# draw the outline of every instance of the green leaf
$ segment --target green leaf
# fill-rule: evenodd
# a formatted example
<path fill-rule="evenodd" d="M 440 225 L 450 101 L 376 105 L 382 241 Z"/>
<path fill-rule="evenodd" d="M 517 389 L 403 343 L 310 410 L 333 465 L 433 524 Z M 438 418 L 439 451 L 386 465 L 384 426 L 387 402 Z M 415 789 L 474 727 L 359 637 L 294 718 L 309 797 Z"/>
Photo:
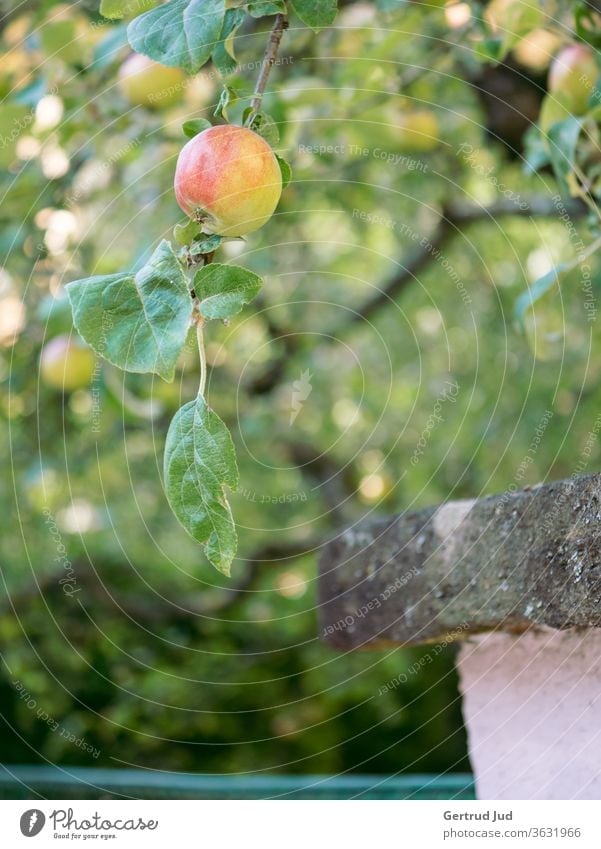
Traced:
<path fill-rule="evenodd" d="M 99 8 L 100 14 L 105 18 L 113 20 L 124 18 L 125 11 L 124 6 L 128 7 L 129 3 L 128 0 L 122 1 L 124 0 L 101 0 Z"/>
<path fill-rule="evenodd" d="M 554 173 L 566 191 L 570 191 L 568 178 L 573 172 L 573 167 L 576 157 L 576 148 L 581 131 L 583 119 L 572 116 L 565 120 L 556 122 L 548 129 L 549 149 L 549 154 Z"/>
<path fill-rule="evenodd" d="M 128 26 L 128 39 L 133 49 L 164 65 L 181 67 L 191 74 L 195 73 L 207 62 L 220 38 L 225 14 L 225 0 L 171 0 L 135 18 Z"/>
<path fill-rule="evenodd" d="M 222 573 L 229 576 L 231 563 L 237 550 L 237 537 L 234 521 L 224 490 L 225 485 L 235 490 L 238 484 L 238 472 L 234 446 L 227 428 L 218 416 L 210 410 L 202 397 L 198 396 L 196 400 L 188 403 L 178 411 L 172 421 L 167 435 L 164 458 L 164 484 L 167 497 L 174 514 L 192 538 L 204 545 L 207 558 Z"/>
<path fill-rule="evenodd" d="M 256 2 L 248 4 L 248 12 L 252 17 L 257 18 L 278 14 L 286 14 L 286 6 L 284 0 L 275 0 L 275 2 L 270 2 L 266 0 L 266 2 Z"/>
<path fill-rule="evenodd" d="M 222 236 L 215 234 L 207 235 L 201 233 L 197 240 L 191 245 L 189 253 L 194 256 L 211 253 L 215 251 L 219 247 L 223 240 Z"/>
<path fill-rule="evenodd" d="M 189 138 L 192 138 L 212 126 L 211 122 L 206 119 L 199 118 L 201 119 L 195 119 L 184 122 L 182 126 L 182 130 L 185 136 Z"/>
<path fill-rule="evenodd" d="M 245 19 L 245 13 L 243 9 L 237 8 L 231 8 L 226 10 L 224 21 L 219 43 L 215 48 L 211 57 L 213 62 L 222 76 L 226 76 L 234 72 L 237 67 L 237 61 L 235 57 L 233 46 L 235 32 Z"/>
<path fill-rule="evenodd" d="M 534 284 L 517 298 L 514 309 L 516 317 L 523 327 L 526 313 L 529 309 L 555 286 L 559 286 L 561 278 L 573 269 L 573 263 L 563 263 L 555 267 L 545 274 L 536 280 Z"/>
<path fill-rule="evenodd" d="M 289 184 L 292 178 L 292 170 L 290 164 L 284 159 L 277 154 L 275 154 L 277 160 L 279 165 L 282 177 L 282 188 L 285 189 Z"/>
<path fill-rule="evenodd" d="M 136 273 L 120 273 L 93 277 L 72 282 L 66 288 L 72 306 L 74 323 L 79 333 L 95 352 L 123 370 L 142 373 L 155 373 L 167 380 L 172 380 L 177 359 L 185 343 L 191 315 L 191 300 L 186 278 L 177 259 L 168 242 L 162 241 L 146 265 Z"/>
<path fill-rule="evenodd" d="M 214 112 L 214 116 L 223 118 L 227 121 L 228 120 L 227 111 L 228 107 L 233 104 L 239 99 L 237 91 L 231 86 L 226 86 L 222 91 L 218 104 Z"/>
<path fill-rule="evenodd" d="M 173 230 L 173 237 L 178 244 L 185 246 L 190 244 L 200 233 L 200 224 L 194 220 L 186 219 L 183 222 L 176 224 Z"/>
<path fill-rule="evenodd" d="M 324 27 L 331 25 L 335 19 L 337 12 L 337 0 L 291 0 L 291 4 L 293 9 L 302 22 L 311 28 L 316 31 Z"/>
<path fill-rule="evenodd" d="M 271 116 L 264 112 L 257 112 L 249 125 L 249 128 L 265 139 L 271 146 L 276 145 L 279 141 L 279 131 L 276 122 Z M 243 123 L 246 123 L 247 119 L 253 113 L 252 107 L 248 107 L 243 114 Z"/>
<path fill-rule="evenodd" d="M 545 137 L 537 125 L 532 125 L 527 131 L 524 136 L 524 148 L 525 152 L 524 157 L 523 168 L 524 172 L 530 174 L 534 173 L 550 163 L 548 148 Z"/>
<path fill-rule="evenodd" d="M 214 263 L 204 267 L 197 272 L 194 278 L 193 285 L 194 290 L 200 302 L 200 313 L 206 319 L 225 319 L 237 314 L 256 296 L 262 285 L 261 278 L 249 270 L 242 267 Z"/>

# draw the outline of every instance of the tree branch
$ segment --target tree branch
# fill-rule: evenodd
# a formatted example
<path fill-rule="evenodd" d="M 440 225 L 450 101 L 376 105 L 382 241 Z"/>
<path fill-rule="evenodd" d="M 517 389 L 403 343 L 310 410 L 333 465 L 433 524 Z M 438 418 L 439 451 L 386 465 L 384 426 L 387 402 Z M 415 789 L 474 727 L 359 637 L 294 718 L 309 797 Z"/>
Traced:
<path fill-rule="evenodd" d="M 265 52 L 251 102 L 251 111 L 247 120 L 247 125 L 251 124 L 256 114 L 260 111 L 263 97 L 271 70 L 276 61 L 277 55 L 282 37 L 285 30 L 288 26 L 288 22 L 285 14 L 277 14 Z"/>
<path fill-rule="evenodd" d="M 535 196 L 524 202 L 524 206 L 517 205 L 512 199 L 502 199 L 488 206 L 458 202 L 451 202 L 443 208 L 438 223 L 430 237 L 426 237 L 417 249 L 411 253 L 398 272 L 374 295 L 363 304 L 345 323 L 345 328 L 371 317 L 381 308 L 397 298 L 414 280 L 419 272 L 431 262 L 439 251 L 464 227 L 479 221 L 492 221 L 505 217 L 559 217 L 560 211 L 551 198 Z M 268 394 L 281 383 L 288 360 L 297 348 L 296 344 L 292 347 L 286 347 L 282 354 L 272 362 L 266 371 L 247 384 L 246 391 L 251 396 Z M 581 218 L 587 214 L 586 206 L 579 201 L 562 200 L 563 206 L 569 216 L 575 219 Z M 277 328 L 277 336 L 270 332 L 271 337 L 284 340 L 296 338 L 284 328 Z M 340 327 L 327 334 L 323 335 L 324 344 L 339 337 Z"/>

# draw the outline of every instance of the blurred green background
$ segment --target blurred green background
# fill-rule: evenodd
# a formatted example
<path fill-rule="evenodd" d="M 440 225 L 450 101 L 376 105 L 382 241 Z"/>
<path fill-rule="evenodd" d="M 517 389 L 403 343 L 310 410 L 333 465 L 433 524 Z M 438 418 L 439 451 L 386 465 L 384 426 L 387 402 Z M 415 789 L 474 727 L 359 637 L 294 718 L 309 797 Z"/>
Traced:
<path fill-rule="evenodd" d="M 39 354 L 50 339 L 73 331 L 63 285 L 79 277 L 138 267 L 181 218 L 171 187 L 185 119 L 212 116 L 222 86 L 210 65 L 164 109 L 131 104 L 118 84 L 118 71 L 128 53 L 124 23 L 104 21 L 93 3 L 3 5 L 1 95 L 0 328 L 1 504 L 0 700 L 3 761 L 146 767 L 207 773 L 262 772 L 443 772 L 469 769 L 451 648 L 384 696 L 377 691 L 426 651 L 390 650 L 339 655 L 319 643 L 316 613 L 317 555 L 325 539 L 356 520 L 572 474 L 598 413 L 598 325 L 587 321 L 577 274 L 539 303 L 525 334 L 514 319 L 514 303 L 526 286 L 574 251 L 573 238 L 556 216 L 490 218 L 483 207 L 503 199 L 541 197 L 547 204 L 558 189 L 551 174 L 524 171 L 520 141 L 544 94 L 546 66 L 560 39 L 551 33 L 521 41 L 514 50 L 511 98 L 515 113 L 498 122 L 504 78 L 481 65 L 469 40 L 473 27 L 468 4 L 358 3 L 344 5 L 334 26 L 316 36 L 293 19 L 274 69 L 265 105 L 278 123 L 278 149 L 293 166 L 293 178 L 272 221 L 245 242 L 227 243 L 223 253 L 265 276 L 262 298 L 227 325 L 208 329 L 209 399 L 235 435 L 242 484 L 231 497 L 241 547 L 230 583 L 214 571 L 171 514 L 161 487 L 161 453 L 170 417 L 197 389 L 199 372 L 193 338 L 172 385 L 150 376 L 125 375 L 103 362 L 83 387 L 65 393 L 39 378 Z M 452 226 L 437 254 L 365 315 L 362 308 L 402 270 L 424 239 L 434 241 L 442 209 L 466 203 L 478 219 Z M 237 122 L 252 89 L 270 21 L 243 26 L 236 43 L 240 69 L 232 79 L 241 96 L 228 117 Z M 448 379 L 459 385 L 417 462 L 410 461 Z M 518 471 L 546 411 L 553 412 L 531 463 Z M 599 460 L 596 442 L 588 461 L 592 472 Z"/>

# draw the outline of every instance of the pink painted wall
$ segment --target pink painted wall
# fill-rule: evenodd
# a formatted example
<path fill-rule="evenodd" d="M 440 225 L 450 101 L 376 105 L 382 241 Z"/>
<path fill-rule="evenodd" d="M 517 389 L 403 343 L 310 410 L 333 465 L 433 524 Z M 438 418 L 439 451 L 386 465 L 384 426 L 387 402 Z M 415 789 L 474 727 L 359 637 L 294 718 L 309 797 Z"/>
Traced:
<path fill-rule="evenodd" d="M 517 636 L 501 633 L 492 633 L 473 638 L 462 645 L 458 662 L 471 761 L 475 775 L 478 799 L 601 799 L 601 628 L 582 632 L 541 629 Z"/>

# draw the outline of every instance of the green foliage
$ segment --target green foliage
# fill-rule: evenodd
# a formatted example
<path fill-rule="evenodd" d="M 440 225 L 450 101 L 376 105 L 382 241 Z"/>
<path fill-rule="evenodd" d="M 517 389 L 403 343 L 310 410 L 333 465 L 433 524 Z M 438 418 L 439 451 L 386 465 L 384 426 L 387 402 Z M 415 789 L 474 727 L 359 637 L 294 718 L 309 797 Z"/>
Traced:
<path fill-rule="evenodd" d="M 38 383 L 37 361 L 47 339 L 74 330 L 65 285 L 92 274 L 128 281 L 133 313 L 141 307 L 132 269 L 139 269 L 182 216 L 171 192 L 175 160 L 184 140 L 180 127 L 205 128 L 221 94 L 212 65 L 182 91 L 182 101 L 160 112 L 128 107 L 116 86 L 119 67 L 128 54 L 124 27 L 75 8 L 77 50 L 47 55 L 38 32 L 57 14 L 53 3 L 27 4 L 4 33 L 2 133 L 0 416 L 6 437 L 0 444 L 0 458 L 8 484 L 0 493 L 1 571 L 6 597 L 1 607 L 3 760 L 114 766 L 117 762 L 193 772 L 438 772 L 468 768 L 451 650 L 446 650 L 400 686 L 380 697 L 378 689 L 421 658 L 423 649 L 336 654 L 318 643 L 315 615 L 318 553 L 323 539 L 371 514 L 382 515 L 570 475 L 587 447 L 587 471 L 600 467 L 600 443 L 589 438 L 599 410 L 600 332 L 594 313 L 601 291 L 599 253 L 589 254 L 590 296 L 585 295 L 583 253 L 597 238 L 545 161 L 547 138 L 537 130 L 539 157 L 528 173 L 485 131 L 489 115 L 466 76 L 480 73 L 482 28 L 475 19 L 450 30 L 443 8 L 382 0 L 377 5 L 344 3 L 334 24 L 316 36 L 292 24 L 263 99 L 279 131 L 278 153 L 293 165 L 295 177 L 268 227 L 242 242 L 203 237 L 195 221 L 178 230 L 181 264 L 219 248 L 222 265 L 243 265 L 264 279 L 260 306 L 205 325 L 211 405 L 232 435 L 242 482 L 236 491 L 223 484 L 238 526 L 239 550 L 231 582 L 214 569 L 168 508 L 159 475 L 170 421 L 198 391 L 200 368 L 193 336 L 185 333 L 194 309 L 188 283 L 180 352 L 171 384 L 102 363 L 88 388 L 65 394 Z M 479 209 L 516 197 L 550 202 L 563 190 L 568 215 L 510 215 L 464 222 L 407 284 L 361 320 L 365 305 L 402 271 L 422 240 L 432 240 L 442 211 L 455 202 Z M 272 20 L 281 5 L 253 3 L 236 46 L 238 65 L 225 81 L 235 94 L 225 108 L 232 121 L 243 123 Z M 570 156 L 586 182 L 569 185 L 597 203 L 595 113 L 592 105 Z M 399 145 L 399 125 L 418 108 L 438 119 L 439 137 L 429 151 L 408 153 Z M 461 389 L 416 464 L 410 463 L 446 379 L 456 380 Z M 47 713 L 100 752 L 97 757 L 51 729 L 19 697 L 13 681 L 21 681 Z M 546 274 L 551 286 L 524 310 L 523 333 L 513 312 L 523 292 L 539 293 Z M 308 394 L 291 424 L 295 385 L 310 374 Z M 531 442 L 546 409 L 553 413 L 535 454 Z M 563 35 L 574 30 L 570 4 L 564 4 Z M 307 552 L 300 558 L 277 554 L 288 546 Z M 57 121 L 42 122 L 58 104 L 63 110 Z M 463 143 L 474 149 L 470 160 L 458 153 Z M 540 334 L 554 337 L 540 350 Z"/>
<path fill-rule="evenodd" d="M 181 67 L 191 74 L 196 73 L 209 59 L 216 43 L 220 41 L 225 15 L 225 0 L 170 0 L 134 19 L 128 26 L 128 39 L 133 49 L 164 65 Z"/>
<path fill-rule="evenodd" d="M 184 122 L 182 126 L 182 130 L 185 136 L 192 138 L 199 133 L 212 126 L 209 120 L 200 118 L 202 119 L 194 119 Z"/>
<path fill-rule="evenodd" d="M 337 0 L 291 0 L 291 6 L 302 22 L 316 31 L 332 24 L 336 18 L 337 10 Z"/>
<path fill-rule="evenodd" d="M 206 319 L 228 319 L 239 313 L 259 292 L 262 282 L 260 277 L 247 269 L 236 266 L 230 266 L 215 263 L 202 267 L 195 275 L 193 284 L 196 295 L 200 302 L 199 306 L 200 314 Z"/>
<path fill-rule="evenodd" d="M 190 294 L 186 278 L 169 244 L 163 240 L 146 265 L 135 274 L 112 274 L 74 281 L 66 287 L 73 309 L 73 321 L 80 334 L 95 352 L 125 371 L 157 374 L 167 380 L 173 380 L 176 363 L 185 343 L 191 312 Z"/>
<path fill-rule="evenodd" d="M 234 51 L 234 35 L 245 19 L 245 13 L 243 9 L 237 8 L 230 8 L 226 10 L 219 42 L 211 54 L 212 61 L 223 76 L 229 75 L 236 69 L 237 63 Z"/>
<path fill-rule="evenodd" d="M 217 415 L 209 409 L 204 399 L 199 395 L 196 400 L 187 404 L 178 411 L 170 426 L 165 445 L 164 467 L 165 489 L 174 513 L 192 538 L 204 545 L 208 559 L 220 571 L 228 577 L 237 546 L 236 531 L 230 508 L 225 496 L 223 487 L 237 488 L 238 472 L 232 439 L 225 425 Z"/>

